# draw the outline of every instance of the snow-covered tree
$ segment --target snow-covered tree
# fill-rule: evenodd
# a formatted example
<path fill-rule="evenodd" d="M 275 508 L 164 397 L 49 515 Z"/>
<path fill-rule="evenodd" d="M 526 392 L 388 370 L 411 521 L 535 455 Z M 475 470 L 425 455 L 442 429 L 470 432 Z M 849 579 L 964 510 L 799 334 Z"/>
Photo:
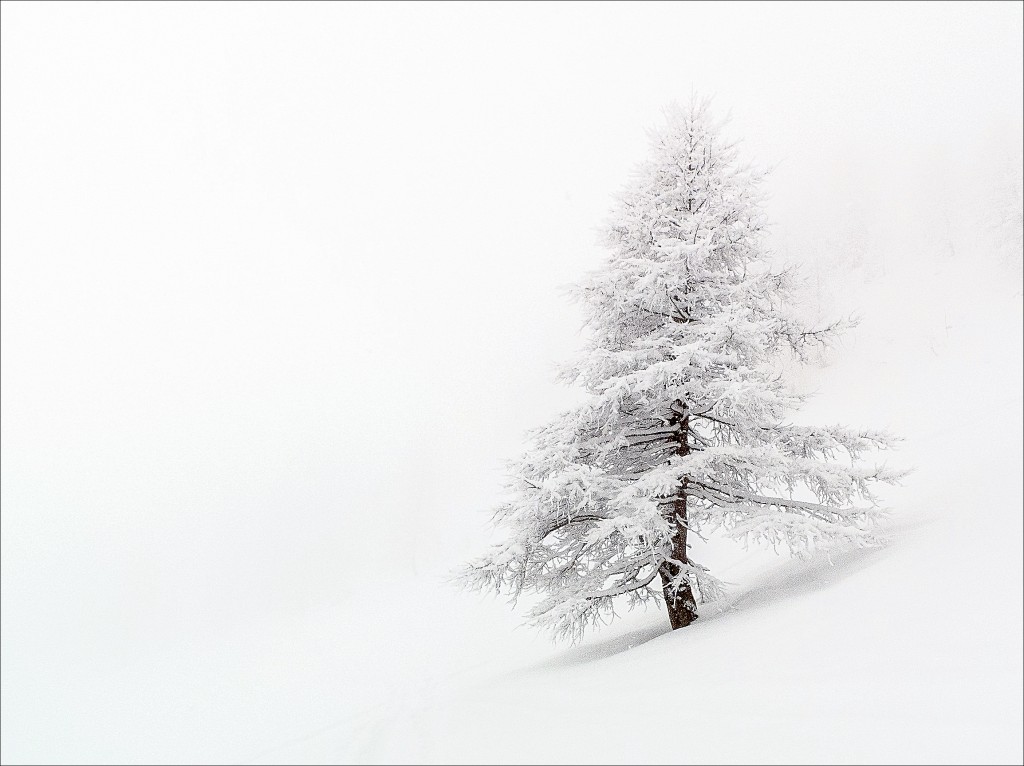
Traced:
<path fill-rule="evenodd" d="M 577 285 L 575 294 L 585 309 L 590 336 L 585 351 L 562 372 L 563 379 L 586 386 L 588 400 L 534 433 L 530 451 L 510 465 L 510 500 L 496 511 L 496 523 L 508 530 L 508 539 L 462 571 L 468 587 L 544 596 L 530 611 L 531 622 L 574 640 L 588 627 L 614 616 L 613 604 L 620 599 L 630 606 L 653 599 L 665 600 L 672 629 L 688 626 L 697 616 L 697 603 L 720 596 L 721 584 L 689 556 L 688 536 L 719 533 L 804 554 L 833 545 L 874 545 L 880 511 L 869 487 L 872 482 L 897 480 L 898 473 L 857 461 L 864 451 L 891 446 L 891 438 L 882 432 L 834 426 L 811 427 L 789 424 L 786 418 L 804 399 L 788 390 L 778 370 L 789 354 L 799 361 L 814 344 L 828 343 L 841 324 L 818 329 L 807 326 L 794 309 L 794 275 L 772 267 L 766 245 L 760 173 L 738 162 L 736 146 L 724 140 L 704 101 L 669 109 L 665 126 L 653 136 L 653 150 L 620 197 L 605 231 L 610 254 L 604 266 Z"/>

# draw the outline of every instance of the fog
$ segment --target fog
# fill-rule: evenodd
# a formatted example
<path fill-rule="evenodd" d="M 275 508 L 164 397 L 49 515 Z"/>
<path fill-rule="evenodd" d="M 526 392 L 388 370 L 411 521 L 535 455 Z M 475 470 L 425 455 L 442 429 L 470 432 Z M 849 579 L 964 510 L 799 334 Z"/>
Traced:
<path fill-rule="evenodd" d="M 345 603 L 387 578 L 423 589 L 479 545 L 500 488 L 503 460 L 518 453 L 524 433 L 577 396 L 552 381 L 555 366 L 581 344 L 580 317 L 560 288 L 600 263 L 597 229 L 669 102 L 709 94 L 752 160 L 775 168 L 770 183 L 780 254 L 813 261 L 821 241 L 859 228 L 896 239 L 988 206 L 1001 172 L 1019 168 L 1024 63 L 1020 3 L 808 4 L 46 4 L 4 4 L 2 30 L 2 520 L 4 746 L 22 745 L 10 717 L 91 698 L 96 690 L 74 680 L 165 644 L 202 647 L 224 635 Z M 392 609 L 393 590 L 381 594 L 380 609 Z"/>

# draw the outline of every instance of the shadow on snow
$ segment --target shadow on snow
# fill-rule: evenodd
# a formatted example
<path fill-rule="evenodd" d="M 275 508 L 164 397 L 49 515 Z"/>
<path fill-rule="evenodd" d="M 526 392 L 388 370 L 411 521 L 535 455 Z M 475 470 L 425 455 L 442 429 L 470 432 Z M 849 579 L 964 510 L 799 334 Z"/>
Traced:
<path fill-rule="evenodd" d="M 755 575 L 749 585 L 733 595 L 727 595 L 721 604 L 703 605 L 700 609 L 700 618 L 692 627 L 684 629 L 684 633 L 714 628 L 721 621 L 737 615 L 826 589 L 877 563 L 885 557 L 891 548 L 887 547 L 864 548 L 820 554 L 808 560 L 790 559 L 768 568 Z M 663 609 L 657 608 L 658 622 L 635 629 L 619 636 L 585 643 L 569 648 L 559 655 L 526 668 L 527 672 L 583 665 L 613 657 L 636 648 L 672 632 L 669 627 Z"/>

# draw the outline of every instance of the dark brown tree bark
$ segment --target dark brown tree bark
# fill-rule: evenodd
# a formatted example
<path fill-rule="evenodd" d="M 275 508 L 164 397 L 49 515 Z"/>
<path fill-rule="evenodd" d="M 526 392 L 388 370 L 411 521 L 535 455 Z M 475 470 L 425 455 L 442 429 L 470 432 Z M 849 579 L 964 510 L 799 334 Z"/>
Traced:
<path fill-rule="evenodd" d="M 681 570 L 680 565 L 666 561 L 661 567 L 660 574 L 663 585 L 663 592 L 668 612 L 671 628 L 675 630 L 690 625 L 697 617 L 696 603 L 691 586 L 688 582 L 677 588 L 672 588 L 672 582 Z M 671 508 L 672 516 L 671 523 L 674 529 L 672 558 L 682 564 L 688 563 L 687 542 L 687 512 L 686 479 L 683 479 L 681 486 Z M 683 456 L 690 454 L 688 439 L 689 413 L 686 404 L 676 401 L 673 408 L 679 427 L 679 445 L 676 453 Z"/>

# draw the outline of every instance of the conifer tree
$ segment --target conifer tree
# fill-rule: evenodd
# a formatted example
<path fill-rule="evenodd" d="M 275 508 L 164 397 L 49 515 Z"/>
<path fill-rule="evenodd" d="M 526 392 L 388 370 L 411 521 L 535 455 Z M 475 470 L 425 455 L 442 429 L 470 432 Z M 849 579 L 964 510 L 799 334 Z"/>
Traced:
<path fill-rule="evenodd" d="M 617 600 L 630 606 L 653 599 L 665 602 L 672 629 L 686 627 L 698 617 L 697 604 L 718 598 L 722 585 L 689 555 L 691 535 L 721 534 L 780 547 L 800 555 L 836 545 L 875 545 L 880 511 L 869 484 L 896 481 L 899 473 L 858 461 L 864 451 L 891 446 L 892 439 L 883 432 L 834 426 L 806 427 L 786 422 L 804 398 L 789 391 L 779 370 L 786 357 L 805 363 L 809 347 L 826 343 L 843 329 L 841 322 L 819 329 L 807 326 L 795 310 L 794 272 L 773 268 L 767 247 L 761 173 L 739 162 L 735 144 L 725 141 L 705 101 L 668 109 L 666 124 L 652 136 L 652 152 L 620 196 L 605 231 L 609 255 L 602 268 L 585 278 L 573 291 L 585 310 L 589 335 L 587 347 L 560 375 L 587 388 L 588 400 L 533 433 L 530 450 L 510 465 L 510 500 L 496 511 L 496 523 L 508 532 L 507 540 L 464 569 L 461 577 L 468 587 L 542 596 L 529 612 L 531 622 L 561 637 L 578 638 L 587 627 L 612 618 Z"/>

